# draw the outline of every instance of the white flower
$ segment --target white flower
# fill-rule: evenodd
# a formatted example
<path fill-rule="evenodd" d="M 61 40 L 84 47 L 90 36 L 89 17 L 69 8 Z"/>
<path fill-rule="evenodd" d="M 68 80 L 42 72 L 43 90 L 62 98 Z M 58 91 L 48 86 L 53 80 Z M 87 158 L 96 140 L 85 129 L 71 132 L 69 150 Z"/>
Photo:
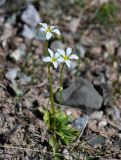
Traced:
<path fill-rule="evenodd" d="M 48 25 L 45 23 L 39 23 L 42 27 L 38 30 L 41 32 L 45 32 L 46 34 L 46 39 L 49 40 L 53 35 L 53 33 L 57 33 L 55 34 L 61 35 L 59 29 L 58 30 L 57 26 Z"/>
<path fill-rule="evenodd" d="M 54 52 L 50 49 L 48 49 L 48 51 L 50 55 L 51 56 L 48 56 L 44 58 L 43 59 L 44 62 L 49 62 L 53 64 L 55 69 L 56 68 L 58 67 L 58 61 L 57 60 L 59 57 L 60 56 L 59 53 L 56 52 L 54 55 Z"/>
<path fill-rule="evenodd" d="M 74 54 L 72 54 L 72 48 L 68 47 L 65 52 L 63 49 L 57 49 L 57 52 L 61 55 L 58 59 L 58 62 L 61 63 L 65 62 L 68 67 L 70 68 L 71 64 L 71 60 L 76 60 L 80 58 L 76 55 Z"/>

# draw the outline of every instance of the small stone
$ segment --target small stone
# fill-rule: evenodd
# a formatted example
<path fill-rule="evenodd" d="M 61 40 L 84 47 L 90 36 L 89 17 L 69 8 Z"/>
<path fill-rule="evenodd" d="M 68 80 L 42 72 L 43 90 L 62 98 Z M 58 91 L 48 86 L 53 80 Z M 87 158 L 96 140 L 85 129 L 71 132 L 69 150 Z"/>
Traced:
<path fill-rule="evenodd" d="M 9 87 L 7 88 L 9 93 L 14 96 L 19 96 L 23 95 L 23 94 L 22 90 L 19 89 L 17 84 L 15 80 L 13 80 L 11 84 L 7 86 Z"/>
<path fill-rule="evenodd" d="M 15 25 L 16 23 L 17 14 L 12 14 L 7 20 L 7 22 L 11 24 L 11 25 Z"/>
<path fill-rule="evenodd" d="M 62 91 L 62 104 L 66 106 L 75 107 L 79 108 L 83 110 L 87 109 L 88 110 L 93 109 L 97 110 L 101 108 L 103 100 L 103 99 L 100 94 L 96 91 L 92 84 L 87 80 L 82 78 L 78 78 L 70 84 L 70 86 Z M 58 92 L 55 96 L 55 101 L 58 102 L 59 102 L 60 98 L 60 93 Z"/>
<path fill-rule="evenodd" d="M 103 111 L 96 111 L 94 112 L 90 115 L 91 120 L 92 119 L 101 120 L 103 116 Z"/>
<path fill-rule="evenodd" d="M 84 58 L 86 53 L 86 48 L 82 45 L 78 44 L 77 47 L 78 50 L 81 58 Z"/>
<path fill-rule="evenodd" d="M 4 25 L 4 30 L 2 36 L 0 38 L 3 42 L 8 39 L 8 38 L 13 37 L 14 29 L 13 31 L 13 26 L 9 23 L 6 22 Z"/>
<path fill-rule="evenodd" d="M 28 131 L 34 133 L 35 131 L 35 126 L 30 124 L 29 123 Z"/>
<path fill-rule="evenodd" d="M 110 80 L 113 84 L 114 83 L 118 81 L 118 76 L 116 72 L 110 75 Z"/>
<path fill-rule="evenodd" d="M 4 88 L 0 86 L 0 98 L 5 97 L 5 93 Z"/>
<path fill-rule="evenodd" d="M 102 136 L 98 136 L 94 137 L 91 137 L 93 138 L 89 140 L 88 143 L 89 144 L 94 147 L 98 145 L 103 145 L 105 142 L 105 138 Z"/>
<path fill-rule="evenodd" d="M 30 39 L 34 38 L 36 36 L 34 31 L 29 27 L 26 25 L 24 25 L 23 30 L 21 34 L 23 37 Z"/>
<path fill-rule="evenodd" d="M 32 44 L 33 45 L 36 47 L 39 47 L 41 44 L 39 40 L 33 39 Z"/>
<path fill-rule="evenodd" d="M 115 106 L 114 109 L 113 115 L 114 119 L 113 117 L 114 120 L 119 120 L 121 118 L 121 114 L 119 109 Z"/>
<path fill-rule="evenodd" d="M 39 24 L 39 23 L 41 20 L 39 15 L 35 7 L 31 4 L 30 3 L 27 7 L 27 9 L 22 13 L 21 18 L 23 21 L 24 22 L 29 25 L 29 26 L 34 27 L 38 24 Z"/>
<path fill-rule="evenodd" d="M 17 76 L 17 75 L 20 70 L 19 68 L 12 68 L 14 69 L 9 69 L 9 71 L 5 74 L 5 78 L 11 81 L 15 80 Z"/>
<path fill-rule="evenodd" d="M 0 0 L 0 6 L 4 5 L 6 1 L 7 0 Z"/>
<path fill-rule="evenodd" d="M 70 23 L 69 26 L 71 32 L 75 33 L 76 32 L 80 22 L 80 18 L 73 18 Z"/>
<path fill-rule="evenodd" d="M 63 155 L 66 160 L 73 160 L 73 159 L 68 150 L 66 149 L 63 150 Z"/>
<path fill-rule="evenodd" d="M 10 54 L 10 58 L 11 58 L 16 62 L 21 61 L 24 56 L 25 56 L 25 51 L 21 48 L 16 49 L 13 53 Z"/>
<path fill-rule="evenodd" d="M 82 46 L 80 46 L 80 57 L 83 58 L 85 57 L 86 49 Z"/>
<path fill-rule="evenodd" d="M 105 41 L 104 40 L 103 44 L 107 50 L 107 51 L 110 55 L 114 55 L 116 47 L 117 48 L 118 48 L 118 44 L 119 45 L 117 40 L 113 39 L 109 40 L 109 39 Z"/>
<path fill-rule="evenodd" d="M 64 43 L 60 42 L 62 41 L 54 40 L 56 41 L 52 42 L 51 47 L 52 50 L 56 51 L 58 47 L 60 49 L 64 49 L 65 48 Z"/>
<path fill-rule="evenodd" d="M 121 84 L 121 74 L 118 79 L 119 84 Z"/>
<path fill-rule="evenodd" d="M 0 16 L 0 27 L 2 27 L 4 23 L 5 19 L 5 17 L 4 16 Z"/>
<path fill-rule="evenodd" d="M 32 78 L 31 76 L 28 76 L 24 74 L 20 74 L 19 76 L 21 84 L 24 85 L 25 85 L 31 82 Z"/>
<path fill-rule="evenodd" d="M 72 112 L 69 110 L 67 110 L 66 113 L 68 116 L 72 115 Z"/>
<path fill-rule="evenodd" d="M 88 123 L 89 117 L 84 117 L 82 118 L 78 118 L 74 120 L 73 125 L 75 128 L 82 129 L 85 127 L 86 127 L 87 123 Z"/>
<path fill-rule="evenodd" d="M 110 56 L 109 55 L 107 51 L 105 52 L 104 53 L 104 57 L 103 55 L 104 60 L 108 60 L 106 59 Z"/>
<path fill-rule="evenodd" d="M 107 121 L 106 120 L 102 120 L 102 121 L 98 123 L 99 128 L 102 128 L 107 126 Z"/>
<path fill-rule="evenodd" d="M 109 0 L 99 0 L 100 5 L 102 5 L 109 2 Z"/>
<path fill-rule="evenodd" d="M 89 51 L 92 57 L 93 56 L 95 58 L 99 57 L 101 55 L 101 51 L 102 51 L 101 47 L 92 47 Z"/>

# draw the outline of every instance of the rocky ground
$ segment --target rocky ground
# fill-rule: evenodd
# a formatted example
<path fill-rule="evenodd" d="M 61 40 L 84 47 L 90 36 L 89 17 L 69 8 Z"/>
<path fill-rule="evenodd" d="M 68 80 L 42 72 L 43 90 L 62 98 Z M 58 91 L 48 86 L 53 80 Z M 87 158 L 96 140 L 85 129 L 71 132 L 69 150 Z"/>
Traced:
<path fill-rule="evenodd" d="M 48 143 L 49 135 L 47 127 L 43 121 L 43 114 L 48 103 L 48 99 L 49 95 L 48 91 L 49 87 L 47 79 L 47 67 L 43 64 L 42 60 L 44 49 L 44 44 L 43 37 L 40 37 L 38 30 L 39 26 L 38 25 L 39 22 L 46 22 L 49 24 L 58 25 L 63 34 L 61 39 L 52 39 L 49 45 L 51 49 L 61 48 L 63 49 L 69 46 L 73 48 L 73 50 L 80 58 L 79 63 L 74 63 L 71 69 L 65 69 L 63 85 L 64 89 L 63 93 L 62 110 L 73 117 L 72 125 L 79 128 L 81 135 L 78 141 L 74 142 L 74 147 L 72 152 L 72 147 L 62 145 L 61 152 L 64 158 L 69 160 L 73 159 L 100 160 L 121 160 L 121 86 L 121 20 L 120 16 L 121 12 L 120 8 L 121 4 L 120 0 L 116 1 L 114 6 L 109 10 L 110 16 L 106 19 L 106 15 L 99 12 L 102 5 L 103 5 L 103 1 L 89 0 L 82 1 L 74 0 L 67 1 L 55 0 L 27 1 L 23 0 L 16 3 L 16 0 L 1 0 L 0 3 L 0 159 L 7 160 L 17 159 L 28 160 L 46 160 L 53 159 L 50 148 Z M 52 70 L 53 76 L 53 83 L 55 90 L 58 88 L 59 80 L 59 74 L 58 70 Z M 55 102 L 58 103 L 58 93 L 55 96 Z"/>

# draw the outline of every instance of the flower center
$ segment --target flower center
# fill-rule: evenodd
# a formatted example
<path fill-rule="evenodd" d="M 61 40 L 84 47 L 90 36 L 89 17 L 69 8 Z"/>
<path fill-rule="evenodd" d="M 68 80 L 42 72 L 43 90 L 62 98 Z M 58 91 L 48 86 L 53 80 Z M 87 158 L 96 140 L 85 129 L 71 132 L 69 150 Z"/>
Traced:
<path fill-rule="evenodd" d="M 46 32 L 52 32 L 52 28 L 51 30 L 50 25 L 46 30 Z"/>
<path fill-rule="evenodd" d="M 56 62 L 56 58 L 54 56 L 52 59 L 52 62 Z"/>
<path fill-rule="evenodd" d="M 65 54 L 65 56 L 63 56 L 64 60 L 68 60 L 68 58 Z"/>

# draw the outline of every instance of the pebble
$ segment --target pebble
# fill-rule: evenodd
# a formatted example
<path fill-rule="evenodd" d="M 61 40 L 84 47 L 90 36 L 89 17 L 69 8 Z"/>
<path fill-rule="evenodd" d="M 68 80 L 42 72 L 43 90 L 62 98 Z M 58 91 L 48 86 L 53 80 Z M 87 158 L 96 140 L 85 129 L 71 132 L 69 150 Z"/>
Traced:
<path fill-rule="evenodd" d="M 11 68 L 13 69 L 9 69 L 9 71 L 5 74 L 5 78 L 11 81 L 15 80 L 18 74 L 18 72 L 21 70 L 18 68 Z"/>
<path fill-rule="evenodd" d="M 96 111 L 94 112 L 90 115 L 91 120 L 92 119 L 101 120 L 103 116 L 103 111 Z"/>
<path fill-rule="evenodd" d="M 28 25 L 32 27 L 34 27 L 41 22 L 41 20 L 38 12 L 35 7 L 31 4 L 29 4 L 26 9 L 25 12 L 24 10 L 21 16 L 21 18 L 23 21 L 24 22 Z"/>
<path fill-rule="evenodd" d="M 64 49 L 65 47 L 63 42 L 56 40 L 53 42 L 52 41 L 51 48 L 52 50 L 56 52 L 57 49 Z"/>
<path fill-rule="evenodd" d="M 105 47 L 109 55 L 114 55 L 115 51 L 115 50 L 118 46 L 119 45 L 117 40 L 113 39 L 109 40 L 108 38 L 107 40 L 103 42 L 103 44 Z"/>
<path fill-rule="evenodd" d="M 63 154 L 66 160 L 73 160 L 72 156 L 70 156 L 70 154 L 68 150 L 66 149 L 64 149 L 63 152 Z"/>
<path fill-rule="evenodd" d="M 102 49 L 101 49 L 100 45 L 98 48 L 98 46 L 96 47 L 92 47 L 89 51 L 92 57 L 93 56 L 95 58 L 99 57 L 101 54 Z"/>
<path fill-rule="evenodd" d="M 71 32 L 75 33 L 76 32 L 80 22 L 80 18 L 73 18 L 70 22 L 69 27 Z"/>
<path fill-rule="evenodd" d="M 103 145 L 105 142 L 105 138 L 104 137 L 99 135 L 99 136 L 94 137 L 89 140 L 88 143 L 89 144 L 94 147 L 98 145 Z"/>
<path fill-rule="evenodd" d="M 10 58 L 11 58 L 16 62 L 17 62 L 21 61 L 24 56 L 25 56 L 25 51 L 21 48 L 19 48 L 15 50 L 10 54 Z"/>
<path fill-rule="evenodd" d="M 6 1 L 7 0 L 0 0 L 0 6 L 4 5 Z"/>
<path fill-rule="evenodd" d="M 102 128 L 107 126 L 107 121 L 106 120 L 102 120 L 102 121 L 98 123 L 99 128 Z"/>
<path fill-rule="evenodd" d="M 31 82 L 32 78 L 31 76 L 28 76 L 24 74 L 20 74 L 19 76 L 21 84 L 24 85 L 25 85 Z"/>
<path fill-rule="evenodd" d="M 89 118 L 90 117 L 81 117 L 83 118 L 78 118 L 74 120 L 73 125 L 75 128 L 81 129 L 85 128 L 86 124 L 87 125 Z"/>
<path fill-rule="evenodd" d="M 82 45 L 78 44 L 77 47 L 78 50 L 81 58 L 84 58 L 86 53 L 86 48 Z"/>
<path fill-rule="evenodd" d="M 29 26 L 25 25 L 23 26 L 23 30 L 21 34 L 23 37 L 30 39 L 34 38 L 36 36 L 35 33 Z"/>

